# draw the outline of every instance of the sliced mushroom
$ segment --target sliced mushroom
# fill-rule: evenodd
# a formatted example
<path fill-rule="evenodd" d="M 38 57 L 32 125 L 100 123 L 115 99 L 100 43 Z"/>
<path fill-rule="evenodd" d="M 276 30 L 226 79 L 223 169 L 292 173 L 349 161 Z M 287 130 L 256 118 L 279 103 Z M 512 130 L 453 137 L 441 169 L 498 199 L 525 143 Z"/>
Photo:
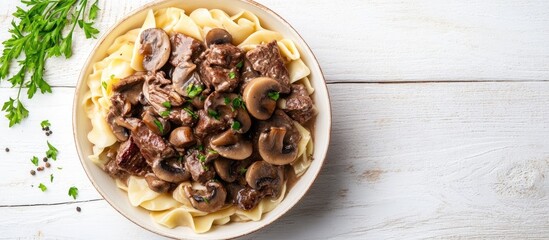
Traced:
<path fill-rule="evenodd" d="M 224 158 L 218 158 L 214 160 L 214 164 L 213 164 L 217 174 L 221 179 L 227 182 L 234 182 L 237 178 L 239 173 L 238 172 L 239 162 L 241 161 L 236 161 Z"/>
<path fill-rule="evenodd" d="M 151 110 L 147 110 L 142 113 L 142 117 L 143 121 L 148 128 L 156 134 L 161 136 L 165 135 L 169 132 L 171 127 L 169 121 L 165 120 L 167 119 L 159 118 L 155 117 Z"/>
<path fill-rule="evenodd" d="M 250 128 L 252 124 L 251 118 L 246 110 L 242 108 L 237 109 L 237 113 L 236 117 L 229 122 L 231 125 L 232 130 L 238 133 L 247 133 Z M 239 122 L 236 125 L 235 122 Z"/>
<path fill-rule="evenodd" d="M 236 133 L 231 130 L 228 130 L 214 137 L 210 142 L 210 147 L 217 152 L 222 156 L 226 158 L 237 160 L 243 160 L 247 158 L 251 155 L 253 151 L 253 147 L 251 141 L 245 140 L 240 134 Z"/>
<path fill-rule="evenodd" d="M 284 145 L 284 139 L 287 132 L 287 128 L 277 127 L 271 127 L 269 131 L 261 133 L 259 138 L 258 145 L 258 149 L 260 154 L 263 159 L 269 163 L 276 165 L 283 165 L 291 163 L 295 160 L 297 156 L 298 150 L 296 145 Z"/>
<path fill-rule="evenodd" d="M 193 134 L 193 130 L 189 127 L 179 127 L 175 129 L 170 133 L 169 140 L 172 145 L 179 149 L 185 148 L 191 146 L 195 144 L 196 140 Z"/>
<path fill-rule="evenodd" d="M 169 37 L 167 33 L 163 30 L 159 28 L 150 28 L 145 30 L 141 34 L 141 40 L 140 38 L 141 47 L 140 52 L 143 56 L 143 68 L 148 71 L 154 72 L 160 69 L 165 65 L 168 60 L 170 56 L 171 49 Z"/>
<path fill-rule="evenodd" d="M 171 183 L 160 179 L 153 173 L 149 173 L 145 175 L 145 179 L 149 188 L 154 191 L 160 193 L 164 193 L 168 192 L 171 187 Z"/>
<path fill-rule="evenodd" d="M 159 160 L 155 161 L 152 166 L 152 170 L 158 178 L 168 182 L 178 183 L 189 180 L 191 176 L 189 172 L 185 168 L 184 164 L 177 158 L 167 158 L 169 159 Z"/>
<path fill-rule="evenodd" d="M 257 161 L 248 167 L 246 174 L 246 181 L 249 186 L 254 189 L 260 191 L 265 195 L 278 196 L 281 190 L 282 185 L 284 181 L 284 172 L 283 167 L 279 166 L 274 166 L 265 161 Z"/>
<path fill-rule="evenodd" d="M 243 98 L 246 105 L 248 111 L 251 115 L 257 119 L 261 120 L 265 120 L 270 118 L 276 107 L 276 101 L 269 97 L 269 93 L 280 92 L 281 88 L 280 83 L 275 80 L 271 78 L 264 77 L 260 77 L 254 79 L 249 82 L 244 90 L 243 94 Z"/>
<path fill-rule="evenodd" d="M 205 212 L 214 212 L 222 208 L 225 202 L 226 197 L 227 193 L 223 185 L 219 182 L 211 180 L 205 184 L 206 190 L 195 190 L 190 186 L 185 186 L 184 190 L 186 196 L 189 200 L 193 207 L 198 210 Z"/>
<path fill-rule="evenodd" d="M 214 28 L 207 32 L 205 39 L 206 45 L 208 47 L 215 44 L 219 44 L 232 43 L 233 38 L 231 34 L 225 30 L 221 28 Z"/>
<path fill-rule="evenodd" d="M 194 63 L 184 62 L 173 69 L 172 78 L 173 86 L 174 90 L 182 96 L 189 97 L 189 93 L 191 92 L 187 89 L 190 84 L 196 84 L 198 87 L 200 83 L 197 80 L 195 72 L 196 66 Z"/>

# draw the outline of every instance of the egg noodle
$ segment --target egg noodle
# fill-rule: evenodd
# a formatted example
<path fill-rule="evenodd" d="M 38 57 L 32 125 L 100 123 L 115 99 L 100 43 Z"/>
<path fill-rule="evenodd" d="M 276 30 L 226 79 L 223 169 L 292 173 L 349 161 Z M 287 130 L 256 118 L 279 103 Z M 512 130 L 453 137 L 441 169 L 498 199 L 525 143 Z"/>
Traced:
<path fill-rule="evenodd" d="M 112 86 L 121 79 L 143 70 L 142 65 L 143 56 L 139 52 L 139 39 L 142 31 L 149 28 L 161 28 L 169 34 L 181 33 L 199 40 L 203 41 L 205 35 L 211 28 L 224 28 L 232 35 L 234 44 L 246 51 L 253 49 L 258 45 L 276 40 L 281 54 L 288 69 L 291 83 L 302 83 L 311 95 L 314 91 L 309 80 L 310 70 L 300 58 L 300 53 L 292 41 L 283 37 L 280 33 L 263 28 L 257 16 L 248 11 L 243 11 L 232 16 L 221 10 L 215 9 L 210 10 L 202 8 L 194 10 L 188 16 L 183 9 L 175 8 L 165 8 L 154 12 L 150 9 L 141 28 L 131 30 L 116 39 L 108 49 L 103 60 L 96 62 L 93 66 L 93 71 L 86 80 L 89 88 L 84 97 L 83 106 L 91 122 L 92 128 L 88 135 L 88 139 L 93 145 L 93 154 L 87 157 L 100 167 L 107 163 L 106 150 L 116 144 L 117 140 L 106 120 L 107 113 L 111 104 Z M 171 193 L 158 193 L 151 190 L 143 177 L 130 176 L 126 184 L 116 178 L 116 183 L 119 188 L 127 192 L 130 203 L 134 206 L 149 210 L 154 221 L 169 228 L 180 226 L 188 226 L 198 233 L 203 233 L 209 231 L 213 225 L 222 225 L 232 221 L 259 221 L 263 214 L 272 210 L 283 200 L 286 190 L 284 183 L 282 194 L 276 199 L 272 198 L 265 198 L 252 210 L 246 211 L 239 209 L 235 206 L 226 207 L 211 214 L 194 209 L 184 194 L 184 186 L 193 184 L 193 189 L 205 189 L 199 183 L 183 182 Z M 298 145 L 298 159 L 292 163 L 293 169 L 297 176 L 302 175 L 310 165 L 313 148 L 313 142 L 310 131 L 294 121 L 295 126 L 301 135 L 301 139 Z"/>

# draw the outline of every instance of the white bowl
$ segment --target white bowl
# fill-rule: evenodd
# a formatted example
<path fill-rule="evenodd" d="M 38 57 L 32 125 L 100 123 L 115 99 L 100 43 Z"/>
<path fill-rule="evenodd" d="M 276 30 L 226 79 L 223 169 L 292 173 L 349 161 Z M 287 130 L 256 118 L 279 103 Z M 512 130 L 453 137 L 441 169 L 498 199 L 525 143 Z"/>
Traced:
<path fill-rule="evenodd" d="M 225 0 L 221 1 L 207 0 L 162 0 L 147 4 L 131 13 L 104 33 L 83 66 L 76 89 L 73 105 L 73 132 L 80 160 L 88 177 L 97 190 L 109 204 L 124 216 L 136 224 L 148 230 L 163 236 L 174 238 L 213 239 L 235 238 L 258 230 L 276 220 L 289 210 L 303 197 L 314 181 L 323 164 L 329 144 L 331 124 L 331 111 L 328 93 L 324 78 L 318 63 L 309 47 L 296 31 L 284 20 L 271 10 L 255 2 L 244 0 Z M 279 32 L 294 42 L 300 51 L 302 59 L 311 70 L 310 80 L 315 89 L 314 96 L 315 103 L 319 111 L 315 125 L 314 134 L 314 159 L 312 164 L 306 172 L 289 191 L 284 200 L 272 211 L 263 215 L 260 221 L 233 223 L 214 227 L 208 233 L 197 234 L 187 227 L 167 228 L 154 222 L 150 216 L 148 211 L 131 205 L 125 192 L 117 188 L 114 181 L 88 158 L 92 151 L 92 144 L 87 140 L 87 135 L 91 128 L 91 121 L 87 118 L 82 105 L 82 98 L 88 89 L 86 83 L 87 77 L 92 73 L 92 64 L 106 57 L 106 50 L 116 38 L 130 30 L 141 26 L 149 9 L 161 9 L 169 7 L 176 7 L 184 9 L 189 13 L 196 8 L 221 9 L 232 15 L 242 10 L 247 10 L 257 15 L 265 28 Z"/>

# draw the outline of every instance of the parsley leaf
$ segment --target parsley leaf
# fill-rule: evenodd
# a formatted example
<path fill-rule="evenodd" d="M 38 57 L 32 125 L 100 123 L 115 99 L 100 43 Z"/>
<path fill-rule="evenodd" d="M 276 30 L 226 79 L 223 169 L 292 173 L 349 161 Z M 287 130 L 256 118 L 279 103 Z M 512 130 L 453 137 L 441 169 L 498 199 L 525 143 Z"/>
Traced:
<path fill-rule="evenodd" d="M 186 89 L 186 90 L 188 97 L 193 98 L 197 96 L 203 91 L 203 87 L 201 85 L 189 84 Z"/>
<path fill-rule="evenodd" d="M 226 97 L 224 97 L 224 102 L 227 106 L 231 101 L 230 98 Z"/>
<path fill-rule="evenodd" d="M 205 201 L 208 205 L 209 203 L 209 198 L 207 197 L 203 197 L 204 203 Z"/>
<path fill-rule="evenodd" d="M 235 72 L 232 72 L 232 71 L 228 73 L 228 75 L 230 79 L 234 79 L 236 76 Z"/>
<path fill-rule="evenodd" d="M 44 192 L 48 189 L 47 188 L 43 183 L 40 183 L 38 187 L 39 188 L 40 188 L 42 192 Z"/>
<path fill-rule="evenodd" d="M 72 199 L 76 199 L 78 195 L 79 190 L 78 189 L 77 187 L 73 186 L 69 188 L 68 195 L 72 197 L 74 198 Z"/>
<path fill-rule="evenodd" d="M 172 105 L 171 104 L 169 101 L 166 101 L 161 104 L 166 108 L 170 109 Z"/>
<path fill-rule="evenodd" d="M 204 155 L 200 154 L 198 154 L 197 157 L 200 162 L 204 163 L 206 161 L 206 157 Z"/>
<path fill-rule="evenodd" d="M 232 107 L 236 109 L 244 106 L 244 103 L 241 97 L 237 97 L 232 100 Z"/>
<path fill-rule="evenodd" d="M 198 115 L 190 109 L 188 108 L 183 108 L 183 110 L 187 112 L 189 114 L 194 118 L 197 119 L 198 117 Z"/>
<path fill-rule="evenodd" d="M 155 119 L 154 122 L 154 123 L 157 127 L 161 134 L 165 133 L 164 132 L 164 129 L 162 124 L 159 120 Z"/>
<path fill-rule="evenodd" d="M 168 117 L 170 114 L 170 110 L 165 110 L 167 111 L 163 111 L 159 114 L 163 117 Z"/>
<path fill-rule="evenodd" d="M 269 92 L 268 95 L 268 97 L 275 101 L 277 101 L 279 98 L 279 92 L 277 91 L 272 91 L 274 92 Z"/>
<path fill-rule="evenodd" d="M 234 130 L 238 130 L 241 129 L 241 125 L 240 122 L 235 120 L 232 124 L 231 128 Z"/>
<path fill-rule="evenodd" d="M 33 156 L 31 160 L 32 163 L 36 166 L 38 166 L 39 161 L 38 157 L 34 156 Z"/>
<path fill-rule="evenodd" d="M 211 109 L 208 110 L 208 115 L 209 115 L 214 118 L 217 119 L 219 119 L 219 115 L 215 110 Z"/>
<path fill-rule="evenodd" d="M 102 81 L 101 84 L 104 89 L 107 90 L 107 83 L 104 81 Z"/>
<path fill-rule="evenodd" d="M 48 120 L 43 120 L 40 124 L 42 128 L 48 127 L 52 126 L 51 125 Z"/>
<path fill-rule="evenodd" d="M 38 90 L 43 94 L 52 92 L 51 87 L 44 79 L 44 67 L 48 58 L 63 56 L 67 58 L 72 57 L 72 35 L 77 24 L 83 29 L 87 38 L 94 37 L 99 31 L 93 27 L 93 21 L 97 16 L 98 9 L 97 1 L 89 7 L 89 11 L 85 11 L 90 0 L 74 0 L 68 1 L 46 0 L 28 0 L 22 1 L 28 9 L 18 8 L 13 14 L 14 18 L 8 30 L 11 34 L 11 38 L 2 42 L 3 48 L 0 58 L 0 80 L 5 79 L 10 82 L 12 87 L 20 88 L 16 97 L 5 102 L 2 109 L 6 113 L 5 117 L 9 119 L 9 127 L 20 123 L 23 119 L 27 118 L 29 113 L 20 100 L 22 87 L 27 87 L 27 98 L 31 99 Z M 14 74 L 10 74 L 10 69 L 18 69 Z M 85 18 L 90 22 L 84 22 Z"/>
<path fill-rule="evenodd" d="M 242 175 L 246 173 L 247 172 L 247 168 L 241 167 L 240 167 L 238 171 L 240 175 Z"/>
<path fill-rule="evenodd" d="M 52 145 L 51 145 L 48 140 L 47 143 L 49 149 L 46 152 L 46 157 L 55 160 L 57 159 L 58 150 Z"/>
<path fill-rule="evenodd" d="M 236 66 L 237 68 L 241 68 L 243 65 L 243 61 L 240 61 Z"/>
<path fill-rule="evenodd" d="M 50 182 L 53 182 L 54 178 L 53 174 L 50 174 Z"/>

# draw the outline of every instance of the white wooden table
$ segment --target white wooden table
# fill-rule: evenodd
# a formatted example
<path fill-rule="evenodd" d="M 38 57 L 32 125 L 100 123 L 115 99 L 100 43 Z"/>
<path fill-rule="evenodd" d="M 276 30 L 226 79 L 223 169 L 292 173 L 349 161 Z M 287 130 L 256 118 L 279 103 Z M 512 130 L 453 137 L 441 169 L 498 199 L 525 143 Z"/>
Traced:
<path fill-rule="evenodd" d="M 288 20 L 302 35 L 316 54 L 325 73 L 332 101 L 333 117 L 332 140 L 326 164 L 309 193 L 287 214 L 265 229 L 244 238 L 257 239 L 309 239 L 462 238 L 549 238 L 549 81 L 549 1 L 453 0 L 449 1 L 429 0 L 410 1 L 392 0 L 316 0 L 296 1 L 260 0 Z M 47 79 L 54 86 L 52 95 L 39 95 L 26 103 L 32 115 L 21 125 L 8 130 L 6 118 L 0 117 L 0 150 L 9 147 L 11 152 L 0 152 L 0 239 L 154 239 L 159 237 L 131 223 L 109 206 L 94 189 L 83 172 L 76 153 L 71 130 L 71 107 L 74 88 L 81 67 L 95 42 L 83 39 L 79 33 L 74 41 L 75 55 L 68 61 L 55 59 L 47 63 Z M 100 0 L 99 30 L 104 30 L 127 13 L 148 1 L 144 0 L 120 1 Z M 59 158 L 48 172 L 32 176 L 28 173 L 33 167 L 29 160 L 33 155 L 44 156 L 47 139 L 59 148 Z M 0 41 L 8 38 L 7 28 L 18 0 L 3 1 L 0 10 Z M 17 93 L 4 82 L 0 86 L 1 103 Z M 52 123 L 53 135 L 47 138 L 38 125 L 45 118 Z M 67 195 L 68 188 L 74 185 L 80 189 L 80 196 L 75 201 Z M 44 194 L 36 186 L 42 181 L 50 188 Z M 55 174 L 54 183 L 49 182 L 49 173 Z M 78 205 L 83 209 L 79 214 L 75 209 Z"/>

